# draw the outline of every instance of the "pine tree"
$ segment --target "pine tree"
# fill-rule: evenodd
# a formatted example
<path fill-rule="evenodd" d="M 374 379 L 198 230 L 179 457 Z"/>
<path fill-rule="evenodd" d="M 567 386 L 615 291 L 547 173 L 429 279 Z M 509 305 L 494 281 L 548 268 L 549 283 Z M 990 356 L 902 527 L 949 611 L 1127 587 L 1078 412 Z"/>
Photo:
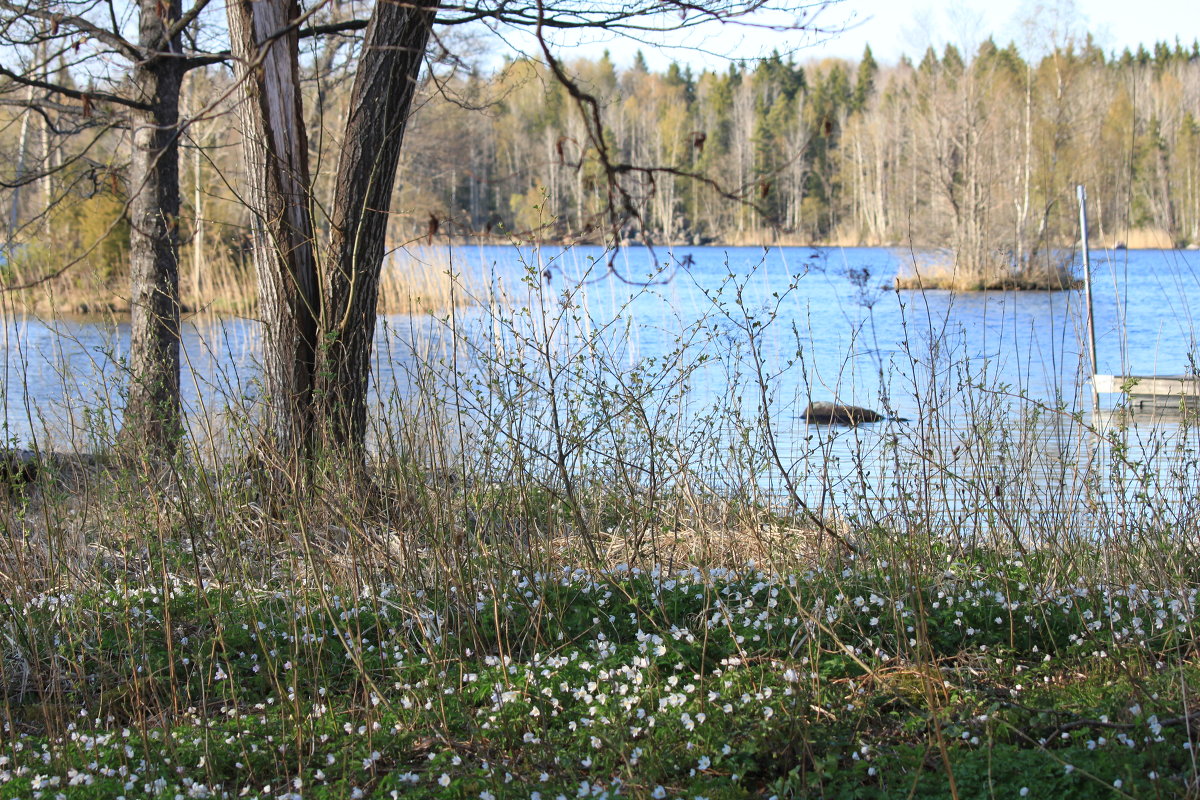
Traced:
<path fill-rule="evenodd" d="M 861 110 L 874 92 L 876 76 L 878 72 L 878 65 L 872 54 L 871 48 L 867 44 L 857 70 L 852 106 L 853 111 Z"/>

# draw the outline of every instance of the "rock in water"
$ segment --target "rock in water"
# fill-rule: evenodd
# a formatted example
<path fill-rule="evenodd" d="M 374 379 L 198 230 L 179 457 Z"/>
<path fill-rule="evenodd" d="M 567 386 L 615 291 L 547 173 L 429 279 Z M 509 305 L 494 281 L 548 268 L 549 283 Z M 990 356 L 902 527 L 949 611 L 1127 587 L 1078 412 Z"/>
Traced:
<path fill-rule="evenodd" d="M 870 423 L 882 421 L 885 417 L 874 411 L 866 408 L 832 402 L 811 402 L 805 410 L 805 418 L 809 423 L 855 425 L 862 423 Z"/>

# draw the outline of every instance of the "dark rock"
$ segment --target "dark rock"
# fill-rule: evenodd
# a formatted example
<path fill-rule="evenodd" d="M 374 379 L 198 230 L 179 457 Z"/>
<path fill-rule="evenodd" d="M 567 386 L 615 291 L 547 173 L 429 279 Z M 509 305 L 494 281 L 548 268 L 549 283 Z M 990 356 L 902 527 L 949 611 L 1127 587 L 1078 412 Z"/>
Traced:
<path fill-rule="evenodd" d="M 870 423 L 882 421 L 885 417 L 874 411 L 866 408 L 832 402 L 810 402 L 805 411 L 805 418 L 809 423 L 855 425 L 862 423 Z"/>
<path fill-rule="evenodd" d="M 105 460 L 91 453 L 57 452 L 47 450 L 35 451 L 18 448 L 0 448 L 0 494 L 22 488 L 28 485 L 52 477 L 60 479 L 66 476 L 75 476 L 92 471 Z"/>
<path fill-rule="evenodd" d="M 5 449 L 0 451 L 0 484 L 9 487 L 14 487 L 33 482 L 37 477 L 40 464 L 40 460 L 37 454 L 32 451 L 20 449 Z"/>

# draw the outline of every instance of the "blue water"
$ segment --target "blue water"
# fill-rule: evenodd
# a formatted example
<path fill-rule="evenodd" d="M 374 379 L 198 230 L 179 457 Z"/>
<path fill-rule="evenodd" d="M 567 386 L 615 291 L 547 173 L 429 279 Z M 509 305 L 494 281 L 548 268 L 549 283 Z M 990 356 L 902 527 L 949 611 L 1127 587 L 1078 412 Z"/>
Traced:
<path fill-rule="evenodd" d="M 1007 292 L 892 291 L 891 284 L 906 255 L 880 248 L 690 248 L 673 251 L 633 248 L 622 251 L 610 268 L 601 248 L 578 247 L 571 250 L 482 247 L 458 252 L 456 266 L 469 276 L 480 261 L 525 305 L 554 304 L 567 291 L 591 313 L 593 329 L 621 318 L 629 324 L 625 352 L 632 358 L 662 356 L 697 319 L 707 318 L 744 343 L 746 314 L 770 323 L 762 337 L 765 354 L 775 368 L 801 348 L 809 374 L 781 381 L 777 391 L 875 406 L 884 390 L 900 415 L 914 416 L 918 399 L 903 386 L 916 373 L 928 379 L 928 371 L 964 373 L 1050 403 L 1078 398 L 1087 367 L 1083 291 Z M 1092 253 L 1094 313 L 1099 373 L 1177 373 L 1191 372 L 1196 345 L 1195 313 L 1200 312 L 1200 251 L 1098 251 Z M 540 275 L 536 288 L 511 286 L 529 266 Z M 926 369 L 913 373 L 914 358 Z M 741 307 L 733 301 L 741 289 Z"/>
<path fill-rule="evenodd" d="M 478 302 L 447 317 L 393 316 L 382 318 L 376 341 L 375 393 L 382 425 L 425 414 L 456 434 L 460 455 L 482 449 L 493 439 L 527 434 L 532 442 L 549 435 L 548 420 L 596 433 L 585 421 L 630 410 L 603 406 L 598 397 L 636 396 L 644 421 L 627 435 L 669 425 L 677 436 L 712 437 L 694 450 L 712 463 L 691 465 L 714 475 L 754 470 L 747 480 L 779 488 L 778 461 L 793 469 L 810 494 L 859 481 L 894 496 L 897 471 L 932 467 L 944 474 L 978 438 L 981 424 L 1019 432 L 1031 415 L 1056 431 L 1041 445 L 1049 464 L 1025 469 L 1028 475 L 1063 475 L 1063 462 L 1078 464 L 1088 439 L 1071 419 L 1091 424 L 1083 291 L 1001 292 L 893 291 L 890 283 L 908 255 L 878 248 L 625 248 L 612 259 L 601 248 L 517 248 L 488 246 L 422 254 L 446 262 Z M 118 428 L 127 324 L 13 317 L 4 326 L 3 396 L 6 440 L 91 448 Z M 1175 374 L 1193 372 L 1200 308 L 1200 253 L 1192 251 L 1097 251 L 1092 254 L 1098 372 Z M 217 433 L 225 406 L 254 407 L 257 333 L 251 320 L 202 318 L 185 322 L 183 398 L 197 439 Z M 811 399 L 864 405 L 910 421 L 847 430 L 805 425 L 801 412 Z M 768 454 L 760 423 L 765 402 L 777 451 Z M 938 453 L 922 462 L 913 455 L 926 447 Z M 1010 457 L 988 451 L 987 464 Z M 1169 420 L 1153 434 L 1176 432 Z M 1122 398 L 1107 395 L 1101 403 L 1109 408 Z M 436 400 L 419 405 L 420 392 Z M 1021 470 L 1005 462 L 1010 478 Z M 551 417 L 552 394 L 560 417 Z"/>

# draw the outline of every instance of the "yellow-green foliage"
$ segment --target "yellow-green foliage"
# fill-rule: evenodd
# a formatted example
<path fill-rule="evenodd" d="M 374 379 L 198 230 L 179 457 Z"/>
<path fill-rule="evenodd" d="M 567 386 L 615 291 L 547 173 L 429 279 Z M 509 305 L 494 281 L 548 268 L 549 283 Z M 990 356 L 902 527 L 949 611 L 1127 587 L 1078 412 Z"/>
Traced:
<path fill-rule="evenodd" d="M 81 252 L 88 252 L 86 258 L 95 275 L 106 282 L 114 277 L 128 275 L 129 227 L 125 197 L 109 192 L 104 192 L 74 207 L 73 221 L 78 239 L 76 245 Z"/>
<path fill-rule="evenodd" d="M 129 227 L 124 196 L 109 189 L 82 200 L 69 200 L 53 210 L 14 259 L 11 277 L 18 281 L 25 281 L 59 270 L 77 259 L 82 261 L 63 276 L 72 284 L 98 284 L 107 286 L 128 275 Z"/>
<path fill-rule="evenodd" d="M 544 187 L 537 185 L 530 188 L 522 194 L 513 194 L 510 200 L 510 205 L 517 232 L 538 231 L 554 220 L 548 218 L 546 211 L 547 193 Z"/>

